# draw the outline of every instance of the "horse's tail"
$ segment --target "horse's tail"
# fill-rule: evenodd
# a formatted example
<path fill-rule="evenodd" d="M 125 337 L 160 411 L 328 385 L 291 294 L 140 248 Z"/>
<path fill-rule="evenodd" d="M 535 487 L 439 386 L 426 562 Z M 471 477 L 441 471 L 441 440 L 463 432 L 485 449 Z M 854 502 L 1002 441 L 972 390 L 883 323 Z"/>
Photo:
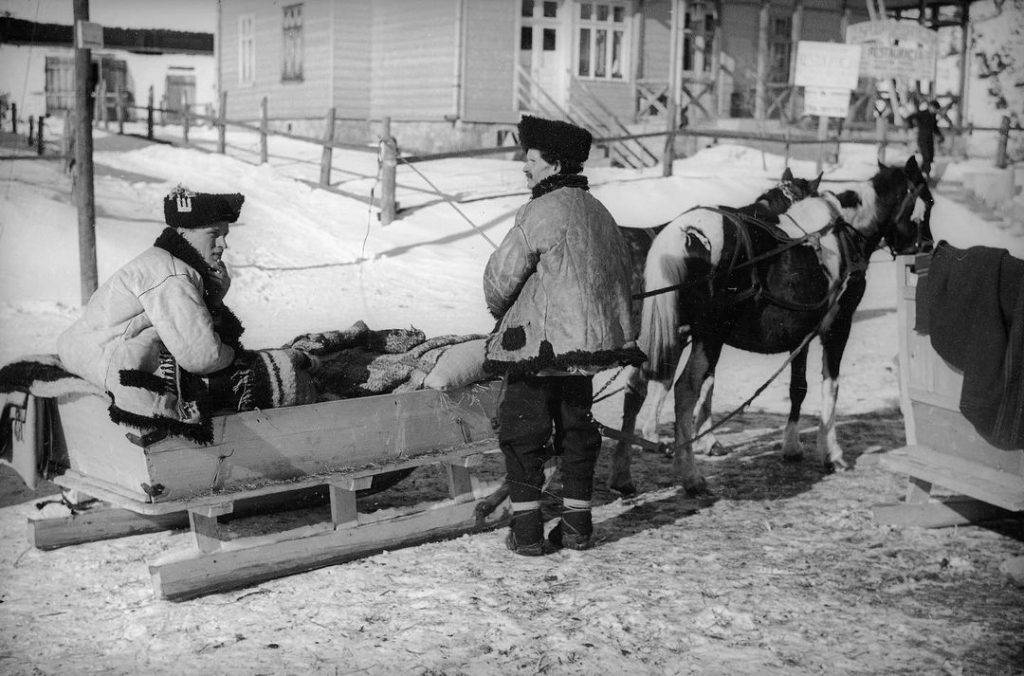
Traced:
<path fill-rule="evenodd" d="M 660 291 L 643 299 L 638 345 L 649 358 L 643 368 L 649 377 L 663 380 L 672 377 L 680 355 L 679 320 L 680 289 L 671 288 L 683 282 L 686 276 L 686 232 L 681 228 L 671 224 L 653 240 L 645 267 L 645 291 Z"/>

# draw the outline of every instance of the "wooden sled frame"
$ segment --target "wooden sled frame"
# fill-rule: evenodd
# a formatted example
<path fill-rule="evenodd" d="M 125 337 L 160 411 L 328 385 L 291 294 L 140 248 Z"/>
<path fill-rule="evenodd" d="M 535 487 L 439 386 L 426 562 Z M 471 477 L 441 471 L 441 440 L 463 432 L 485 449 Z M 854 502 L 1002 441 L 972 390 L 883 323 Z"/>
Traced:
<path fill-rule="evenodd" d="M 75 509 L 72 516 L 28 519 L 29 542 L 43 550 L 86 542 L 188 526 L 192 534 L 192 547 L 167 553 L 152 561 L 149 567 L 155 594 L 164 599 L 183 600 L 347 561 L 389 550 L 496 528 L 508 522 L 511 510 L 499 481 L 483 482 L 470 472 L 492 450 L 469 449 L 441 456 L 425 457 L 372 469 L 324 476 L 222 496 L 213 496 L 183 503 L 147 503 L 127 504 L 123 496 L 71 471 L 54 479 L 75 502 L 89 496 L 101 502 Z M 430 464 L 441 464 L 447 472 L 449 499 L 363 514 L 357 510 L 357 491 L 368 489 L 375 475 Z M 296 495 L 325 485 L 329 493 L 331 521 L 265 535 L 225 539 L 218 517 L 266 510 L 294 500 Z"/>
<path fill-rule="evenodd" d="M 931 346 L 930 337 L 916 332 L 916 290 L 919 276 L 927 274 L 928 255 L 919 257 L 901 256 L 897 263 L 900 401 L 908 445 L 882 456 L 881 463 L 887 470 L 908 476 L 904 503 L 876 505 L 873 510 L 876 520 L 883 523 L 928 527 L 943 527 L 1024 516 L 1024 451 L 1003 451 L 988 444 L 958 410 L 963 375 L 939 357 Z"/>

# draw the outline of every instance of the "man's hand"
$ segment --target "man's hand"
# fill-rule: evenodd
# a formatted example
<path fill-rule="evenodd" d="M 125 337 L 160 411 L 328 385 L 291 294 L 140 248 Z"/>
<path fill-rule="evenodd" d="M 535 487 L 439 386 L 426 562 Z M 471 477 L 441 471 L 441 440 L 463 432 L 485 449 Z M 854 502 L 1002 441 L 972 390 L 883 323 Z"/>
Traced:
<path fill-rule="evenodd" d="M 210 276 L 210 288 L 207 289 L 207 295 L 215 302 L 221 302 L 226 295 L 231 285 L 231 279 L 226 266 L 223 261 L 218 261 L 217 265 L 211 267 L 212 273 Z"/>

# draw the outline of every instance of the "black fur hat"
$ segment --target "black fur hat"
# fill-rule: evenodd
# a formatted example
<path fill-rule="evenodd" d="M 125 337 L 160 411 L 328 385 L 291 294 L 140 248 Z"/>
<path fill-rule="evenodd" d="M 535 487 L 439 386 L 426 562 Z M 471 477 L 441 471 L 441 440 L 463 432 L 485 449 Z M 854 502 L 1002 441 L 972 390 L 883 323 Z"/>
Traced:
<path fill-rule="evenodd" d="M 588 159 L 593 137 L 590 132 L 578 126 L 563 121 L 551 120 L 530 116 L 524 116 L 518 125 L 520 144 L 525 150 L 533 148 L 561 159 L 583 163 Z"/>
<path fill-rule="evenodd" d="M 235 223 L 238 219 L 244 199 L 244 195 L 236 193 L 230 194 L 198 193 L 179 185 L 164 198 L 164 209 L 165 221 L 168 226 L 176 228 L 202 228 L 217 222 Z"/>

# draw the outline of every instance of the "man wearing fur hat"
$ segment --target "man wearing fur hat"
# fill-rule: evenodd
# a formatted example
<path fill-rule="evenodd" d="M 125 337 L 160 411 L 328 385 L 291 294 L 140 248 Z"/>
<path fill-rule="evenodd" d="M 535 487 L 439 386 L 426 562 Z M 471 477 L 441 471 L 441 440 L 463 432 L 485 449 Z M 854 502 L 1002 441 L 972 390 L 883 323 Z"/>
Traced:
<path fill-rule="evenodd" d="M 630 264 L 628 250 L 609 211 L 591 194 L 582 171 L 593 139 L 588 131 L 569 123 L 525 116 L 518 126 L 521 144 L 526 152 L 524 171 L 533 198 L 517 212 L 513 227 L 487 262 L 484 277 L 484 292 L 489 311 L 500 321 L 487 342 L 485 369 L 504 375 L 505 387 L 499 409 L 499 442 L 505 458 L 513 515 L 506 546 L 517 554 L 537 556 L 559 547 L 586 549 L 592 545 L 591 501 L 594 468 L 602 440 L 591 416 L 592 376 L 598 371 L 621 364 L 641 364 L 645 356 L 633 345 L 634 331 L 631 321 Z M 545 542 L 540 504 L 546 448 L 553 430 L 555 450 L 562 454 L 563 510 L 560 520 Z"/>
<path fill-rule="evenodd" d="M 231 282 L 222 259 L 230 224 L 237 221 L 244 198 L 241 194 L 194 193 L 180 186 L 164 198 L 165 229 L 150 248 L 122 267 L 93 294 L 78 320 L 58 338 L 58 353 L 65 369 L 106 390 L 111 397 L 110 415 L 113 421 L 146 430 L 160 430 L 204 442 L 210 440 L 209 418 L 200 408 L 211 399 L 195 389 L 209 387 L 210 379 L 199 379 L 229 368 L 241 350 L 239 339 L 243 329 L 240 322 L 222 302 Z"/>

